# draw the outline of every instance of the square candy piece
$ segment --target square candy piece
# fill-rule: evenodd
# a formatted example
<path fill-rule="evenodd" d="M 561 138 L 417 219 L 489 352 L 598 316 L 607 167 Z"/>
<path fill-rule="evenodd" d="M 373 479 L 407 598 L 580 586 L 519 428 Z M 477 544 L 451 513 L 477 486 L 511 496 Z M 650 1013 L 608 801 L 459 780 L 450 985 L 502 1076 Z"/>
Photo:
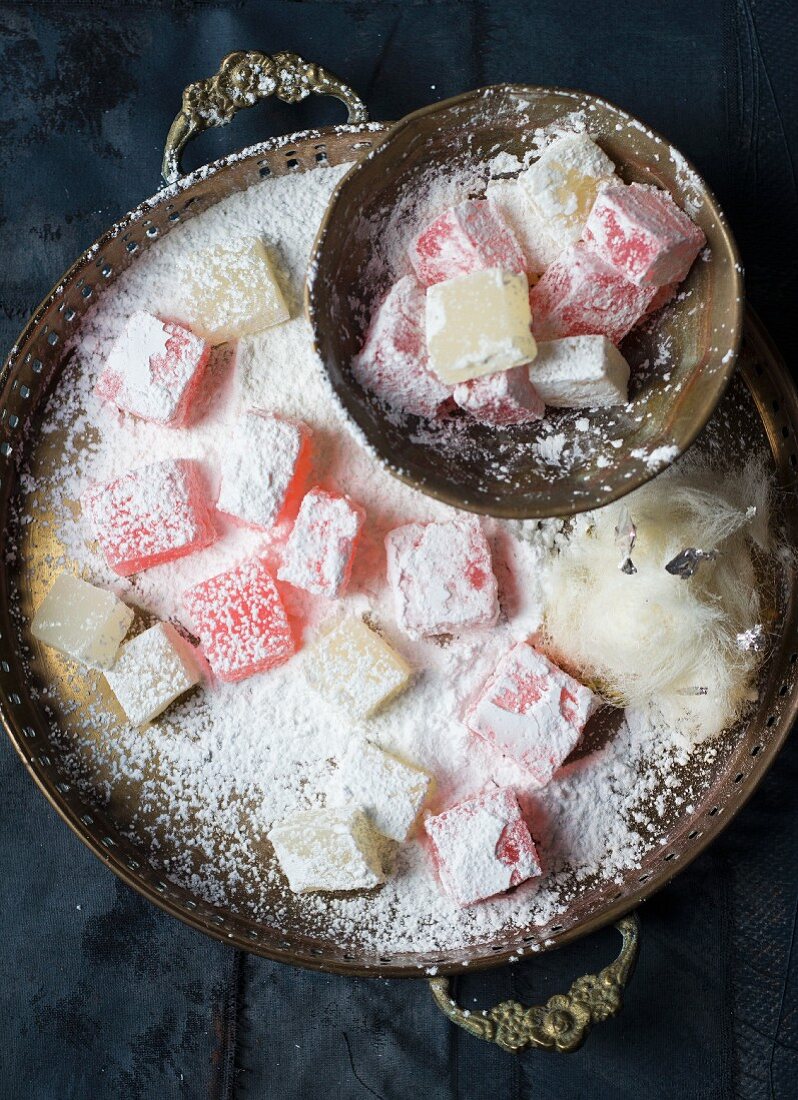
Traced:
<path fill-rule="evenodd" d="M 486 195 L 514 233 L 525 258 L 525 270 L 529 273 L 541 274 L 570 242 L 563 244 L 552 236 L 543 217 L 537 207 L 531 202 L 527 189 L 516 179 L 491 180 L 487 186 Z"/>
<path fill-rule="evenodd" d="M 462 383 L 455 387 L 453 398 L 459 407 L 469 412 L 477 421 L 492 426 L 505 426 L 525 423 L 542 418 L 545 412 L 545 403 L 530 380 L 530 367 L 521 365 L 507 370 Z"/>
<path fill-rule="evenodd" d="M 356 544 L 365 516 L 363 509 L 346 497 L 315 488 L 303 498 L 295 523 L 285 547 L 282 563 L 278 571 L 278 579 L 287 582 L 312 594 L 335 598 L 342 595 L 349 581 Z"/>
<path fill-rule="evenodd" d="M 249 410 L 237 423 L 232 438 L 226 440 L 221 456 L 221 486 L 217 506 L 218 510 L 247 525 L 266 530 L 272 527 L 301 492 L 310 469 L 310 429 L 302 422 Z"/>
<path fill-rule="evenodd" d="M 531 319 L 527 278 L 525 274 L 514 274 L 498 269 L 488 269 L 461 276 L 432 286 L 427 292 L 426 319 L 427 345 L 432 368 L 443 382 L 452 385 L 531 361 L 536 353 L 536 344 L 530 328 Z"/>
<path fill-rule="evenodd" d="M 124 330 L 115 342 L 95 387 L 95 394 L 101 399 L 113 403 L 121 410 L 142 419 L 174 427 L 183 426 L 190 418 L 191 404 L 210 356 L 210 345 L 183 326 L 170 321 L 164 321 L 144 311 L 137 311 L 130 318 Z"/>
<path fill-rule="evenodd" d="M 614 176 L 614 164 L 589 136 L 583 133 L 564 136 L 552 142 L 529 168 L 519 176 L 519 181 L 543 219 L 549 234 L 561 251 L 579 239 L 595 199 L 600 184 Z"/>
<path fill-rule="evenodd" d="M 633 283 L 660 287 L 683 281 L 706 240 L 704 233 L 677 205 L 667 192 L 656 187 L 634 183 L 628 186 L 618 182 L 601 187 L 585 227 L 584 243 L 593 251 Z"/>
<path fill-rule="evenodd" d="M 326 809 L 296 815 L 273 827 L 268 836 L 293 893 L 369 890 L 385 881 L 385 875 L 381 858 L 379 837 L 362 812 L 352 807 L 340 810 Z"/>
<path fill-rule="evenodd" d="M 397 618 L 403 630 L 412 638 L 454 633 L 470 627 L 495 625 L 499 612 L 496 580 L 492 567 L 490 547 L 476 517 L 464 517 L 447 521 L 424 524 L 412 523 L 395 529 L 386 535 L 387 574 L 394 598 Z"/>
<path fill-rule="evenodd" d="M 508 272 L 520 273 L 526 269 L 526 261 L 516 237 L 490 199 L 469 199 L 444 212 L 422 231 L 409 249 L 409 257 L 419 281 L 426 286 L 479 270 L 490 268 L 499 268 Z"/>
<path fill-rule="evenodd" d="M 545 405 L 561 408 L 594 408 L 625 404 L 628 398 L 629 365 L 618 349 L 606 337 L 586 335 L 565 338 L 538 344 L 538 356 L 529 369 L 529 375 Z"/>
<path fill-rule="evenodd" d="M 359 719 L 369 718 L 403 692 L 409 686 L 413 671 L 400 655 L 375 631 L 358 618 L 350 617 L 342 620 L 322 635 L 305 655 L 304 666 L 308 681 L 321 695 L 335 704 L 345 713 Z"/>
<path fill-rule="evenodd" d="M 214 673 L 223 681 L 235 682 L 283 663 L 293 655 L 295 647 L 287 617 L 274 581 L 264 562 L 255 557 L 230 570 L 200 583 L 185 593 L 184 602 L 194 628 L 200 639 L 202 649 Z"/>
<path fill-rule="evenodd" d="M 604 335 L 617 345 L 645 313 L 657 291 L 655 287 L 640 287 L 630 281 L 583 245 L 579 244 L 571 248 L 552 264 L 531 291 L 529 297 L 532 313 L 532 327 L 538 341 L 542 341 L 577 335 Z"/>
<path fill-rule="evenodd" d="M 545 786 L 576 745 L 595 706 L 595 697 L 589 689 L 556 666 L 528 643 L 520 642 L 503 658 L 466 715 L 466 723 L 471 731 L 511 758 L 529 774 L 539 788 Z"/>
<path fill-rule="evenodd" d="M 88 516 L 107 562 L 114 571 L 124 576 L 182 557 L 208 545 L 215 540 L 216 533 L 212 523 L 201 476 L 195 463 L 189 460 L 163 460 L 131 472 L 109 482 L 90 487 L 81 498 L 82 510 Z"/>
<path fill-rule="evenodd" d="M 289 319 L 289 312 L 276 279 L 267 250 L 262 240 L 256 237 L 240 237 L 198 252 L 193 256 L 190 269 L 187 273 L 188 293 L 194 318 L 192 328 L 211 344 L 218 344 L 255 333 Z"/>
<path fill-rule="evenodd" d="M 406 840 L 421 810 L 433 783 L 432 777 L 422 770 L 407 763 L 369 741 L 352 742 L 346 754 L 339 763 L 327 793 L 328 803 L 335 806 L 353 805 L 362 809 L 371 823 L 382 835 L 399 842 Z"/>
<path fill-rule="evenodd" d="M 35 638 L 65 654 L 92 667 L 109 668 L 114 663 L 118 649 L 132 622 L 135 613 L 111 592 L 96 587 L 68 573 L 62 573 L 56 579 L 37 611 L 31 625 L 31 632 Z"/>
<path fill-rule="evenodd" d="M 191 647 L 169 623 L 158 623 L 123 645 L 114 666 L 106 672 L 106 679 L 123 709 L 130 723 L 137 726 L 151 722 L 179 697 L 199 682 L 199 673 Z"/>
<path fill-rule="evenodd" d="M 426 819 L 425 828 L 432 845 L 433 856 L 443 888 L 461 906 L 470 905 L 502 893 L 542 872 L 534 843 L 520 809 L 515 793 L 510 788 L 502 788 L 461 803 L 435 816 Z"/>
<path fill-rule="evenodd" d="M 352 372 L 358 383 L 394 410 L 431 419 L 450 395 L 450 389 L 430 370 L 425 337 L 425 292 L 413 276 L 405 276 L 393 286 L 374 314 L 363 348 L 353 361 Z"/>

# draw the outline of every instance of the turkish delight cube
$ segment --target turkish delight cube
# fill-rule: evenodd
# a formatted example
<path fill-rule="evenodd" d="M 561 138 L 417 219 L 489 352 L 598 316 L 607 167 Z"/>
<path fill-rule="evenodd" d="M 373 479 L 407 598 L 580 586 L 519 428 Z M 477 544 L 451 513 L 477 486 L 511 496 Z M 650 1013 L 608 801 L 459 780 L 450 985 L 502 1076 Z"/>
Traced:
<path fill-rule="evenodd" d="M 347 497 L 316 488 L 305 494 L 284 551 L 282 563 L 278 571 L 278 578 L 310 593 L 334 599 L 343 593 L 349 581 L 356 544 L 365 518 L 364 510 Z"/>
<path fill-rule="evenodd" d="M 630 371 L 629 365 L 618 349 L 604 336 L 582 335 L 539 343 L 537 357 L 529 369 L 529 375 L 545 404 L 553 407 L 592 408 L 626 404 Z"/>
<path fill-rule="evenodd" d="M 305 656 L 304 666 L 307 678 L 312 687 L 346 713 L 359 719 L 369 718 L 392 701 L 409 686 L 412 676 L 411 668 L 389 643 L 358 617 L 349 617 L 341 620 L 325 631 Z"/>
<path fill-rule="evenodd" d="M 450 390 L 430 368 L 425 335 L 425 292 L 413 276 L 405 276 L 395 283 L 374 313 L 363 347 L 352 363 L 352 372 L 357 382 L 393 409 L 418 416 L 433 417 L 450 395 Z"/>
<path fill-rule="evenodd" d="M 265 563 L 258 558 L 250 558 L 234 568 L 203 581 L 185 593 L 184 602 L 194 628 L 200 639 L 202 650 L 215 674 L 223 681 L 235 682 L 283 663 L 293 655 L 295 647 L 288 619 L 275 583 Z"/>
<path fill-rule="evenodd" d="M 111 592 L 96 587 L 68 573 L 61 573 L 56 578 L 52 586 L 37 610 L 31 625 L 31 634 L 40 641 L 66 655 L 93 667 L 108 668 L 113 664 L 119 647 L 133 620 L 133 611 Z"/>
<path fill-rule="evenodd" d="M 471 627 L 496 624 L 499 613 L 496 578 L 493 571 L 489 544 L 476 517 L 463 517 L 441 522 L 407 524 L 391 531 L 386 535 L 387 575 L 394 596 L 397 618 L 403 630 L 412 638 L 452 633 Z"/>
<path fill-rule="evenodd" d="M 536 353 L 536 345 L 530 326 L 531 318 L 527 277 L 524 273 L 516 274 L 493 268 L 479 271 L 436 284 L 428 289 L 426 308 L 426 334 L 431 366 L 441 380 L 451 385 L 532 361 Z"/>
<path fill-rule="evenodd" d="M 157 623 L 122 646 L 115 664 L 104 675 L 130 723 L 137 726 L 151 722 L 178 698 L 199 682 L 199 673 L 191 647 L 169 623 Z"/>
<path fill-rule="evenodd" d="M 95 394 L 101 399 L 114 404 L 121 410 L 142 419 L 174 427 L 183 426 L 190 418 L 192 401 L 197 391 L 210 356 L 211 346 L 187 328 L 174 322 L 162 320 L 144 311 L 136 311 L 131 316 L 125 328 L 114 343 L 95 387 Z"/>
<path fill-rule="evenodd" d="M 432 777 L 421 769 L 404 761 L 369 741 L 351 742 L 346 753 L 340 761 L 326 793 L 328 804 L 336 806 L 354 805 L 362 809 L 373 826 L 384 836 L 399 842 L 406 840 L 432 787 Z"/>
<path fill-rule="evenodd" d="M 274 826 L 267 835 L 293 893 L 370 890 L 385 881 L 379 836 L 359 809 L 327 809 L 298 814 Z"/>
<path fill-rule="evenodd" d="M 530 368 L 525 364 L 481 377 L 456 385 L 453 396 L 458 406 L 467 411 L 478 421 L 493 426 L 503 426 L 526 423 L 541 418 L 545 412 L 545 403 L 530 380 Z"/>
<path fill-rule="evenodd" d="M 289 313 L 264 243 L 259 237 L 242 236 L 200 251 L 193 256 L 187 275 L 187 289 L 193 321 L 192 328 L 212 345 L 249 335 L 288 320 Z"/>
<path fill-rule="evenodd" d="M 614 176 L 614 163 L 586 133 L 564 135 L 550 144 L 536 161 L 517 178 L 546 225 L 548 233 L 561 251 L 580 238 L 600 185 Z"/>
<path fill-rule="evenodd" d="M 93 528 L 101 549 L 110 567 L 119 574 L 125 576 L 186 555 L 210 544 L 216 537 L 200 472 L 194 461 L 167 459 L 139 468 L 111 481 L 91 486 L 82 496 L 81 505 Z"/>
<path fill-rule="evenodd" d="M 492 897 L 541 874 L 542 870 L 534 842 L 522 814 L 514 791 L 509 788 L 499 788 L 458 804 L 425 820 L 425 828 L 431 842 L 433 857 L 443 889 L 461 906 L 467 906 Z"/>
<path fill-rule="evenodd" d="M 486 195 L 514 233 L 524 255 L 525 269 L 528 273 L 541 274 L 569 243 L 570 239 L 564 244 L 552 235 L 543 216 L 530 199 L 527 189 L 516 179 L 499 179 L 488 182 Z"/>
<path fill-rule="evenodd" d="M 300 495 L 310 468 L 310 429 L 302 422 L 255 411 L 250 409 L 237 423 L 231 438 L 226 441 L 221 457 L 221 485 L 217 505 L 218 510 L 247 525 L 269 530 Z"/>
<path fill-rule="evenodd" d="M 619 182 L 601 187 L 586 224 L 583 238 L 586 246 L 635 284 L 661 286 L 682 282 L 706 241 L 704 233 L 679 207 L 667 192 L 654 186 L 637 184 L 625 185 Z"/>
<path fill-rule="evenodd" d="M 532 312 L 532 327 L 538 341 L 585 334 L 604 335 L 614 343 L 618 344 L 644 314 L 656 293 L 656 287 L 642 287 L 629 281 L 622 274 L 580 243 L 567 250 L 547 270 L 530 292 L 529 298 Z"/>
<path fill-rule="evenodd" d="M 520 273 L 526 269 L 526 262 L 516 237 L 490 199 L 469 199 L 445 211 L 422 230 L 409 249 L 409 257 L 419 281 L 426 286 L 482 269 L 499 268 L 508 272 Z"/>
<path fill-rule="evenodd" d="M 527 772 L 538 787 L 545 786 L 576 745 L 597 702 L 591 690 L 552 663 L 548 658 L 526 642 L 520 642 L 502 659 L 466 715 L 466 724 L 472 732 L 512 759 Z"/>

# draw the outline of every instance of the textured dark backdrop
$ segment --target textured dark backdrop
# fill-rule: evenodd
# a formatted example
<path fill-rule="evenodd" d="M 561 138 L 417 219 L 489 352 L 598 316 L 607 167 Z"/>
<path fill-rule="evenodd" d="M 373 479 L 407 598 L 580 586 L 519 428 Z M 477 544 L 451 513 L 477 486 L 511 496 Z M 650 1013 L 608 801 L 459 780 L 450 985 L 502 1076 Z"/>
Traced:
<path fill-rule="evenodd" d="M 8 744 L 0 742 L 0 1020 L 0 1097 L 4 1100 L 104 1100 L 108 1098 L 404 1098 L 417 1091 L 431 1100 L 496 1096 L 547 1100 L 798 1097 L 798 964 L 794 949 L 798 871 L 798 753 L 793 739 L 754 799 L 717 845 L 641 911 L 644 948 L 622 1017 L 594 1031 L 583 1051 L 566 1059 L 534 1052 L 514 1059 L 450 1027 L 433 1008 L 423 982 L 358 981 L 306 974 L 235 953 L 165 917 L 113 878 L 60 823 L 27 778 Z M 606 96 L 650 122 L 693 158 L 725 204 L 743 250 L 750 295 L 790 360 L 796 349 L 798 90 L 794 74 L 798 18 L 789 0 L 658 0 L 644 5 L 621 0 L 496 0 L 492 2 L 167 2 L 62 3 L 0 4 L 3 286 L 0 333 L 6 347 L 55 278 L 114 218 L 156 189 L 162 142 L 185 82 L 210 73 L 231 48 L 292 49 L 328 66 L 360 90 L 375 118 L 389 118 L 479 84 L 510 80 L 581 87 Z M 461 997 L 482 1005 L 511 994 L 538 1000 L 566 987 L 577 973 L 603 965 L 617 947 L 610 932 L 558 953 L 461 983 Z M 188 159 L 192 165 L 262 137 L 340 119 L 340 106 L 316 99 L 294 108 L 270 102 L 197 142 Z"/>

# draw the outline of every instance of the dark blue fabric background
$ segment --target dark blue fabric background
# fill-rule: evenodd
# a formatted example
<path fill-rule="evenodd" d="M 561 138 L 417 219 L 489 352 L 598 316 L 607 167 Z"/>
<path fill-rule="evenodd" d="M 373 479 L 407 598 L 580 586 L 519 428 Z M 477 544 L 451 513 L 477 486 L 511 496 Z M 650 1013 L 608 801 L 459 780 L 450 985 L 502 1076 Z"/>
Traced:
<path fill-rule="evenodd" d="M 798 963 L 794 946 L 798 883 L 798 753 L 793 739 L 747 809 L 712 850 L 641 910 L 644 948 L 622 1017 L 595 1030 L 582 1052 L 567 1058 L 532 1052 L 515 1059 L 450 1027 L 433 1007 L 423 982 L 358 981 L 308 974 L 240 955 L 170 920 L 115 880 L 56 819 L 5 742 L 0 743 L 0 1097 L 4 1100 L 105 1100 L 109 1098 L 405 1098 L 417 1093 L 432 1100 L 498 1097 L 518 1100 L 780 1098 L 798 1097 Z M 54 279 L 114 218 L 156 189 L 163 139 L 186 82 L 212 72 L 230 49 L 295 50 L 340 74 L 362 94 L 375 118 L 389 118 L 479 84 L 509 80 L 577 86 L 602 94 L 662 130 L 698 164 L 730 214 L 747 264 L 749 295 L 790 360 L 796 351 L 798 90 L 795 78 L 798 16 L 787 0 L 661 0 L 641 5 L 620 0 L 496 0 L 492 2 L 227 2 L 131 0 L 120 3 L 0 3 L 0 133 L 3 155 L 0 253 L 3 282 L 0 333 L 7 347 Z M 615 937 L 608 931 L 566 950 L 460 983 L 460 998 L 483 1006 L 511 994 L 539 1002 L 615 954 Z M 315 99 L 294 108 L 271 102 L 198 141 L 187 158 L 191 165 L 270 134 L 340 120 L 340 105 Z"/>

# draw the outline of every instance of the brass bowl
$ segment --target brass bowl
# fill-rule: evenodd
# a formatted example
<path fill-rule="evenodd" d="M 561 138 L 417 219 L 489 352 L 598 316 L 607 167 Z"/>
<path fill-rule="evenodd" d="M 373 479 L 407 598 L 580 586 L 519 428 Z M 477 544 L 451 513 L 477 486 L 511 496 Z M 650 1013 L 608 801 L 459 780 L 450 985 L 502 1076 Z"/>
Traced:
<path fill-rule="evenodd" d="M 427 494 L 461 508 L 502 517 L 529 518 L 574 514 L 617 499 L 651 478 L 692 443 L 713 412 L 733 372 L 741 337 L 744 283 L 735 243 L 715 198 L 682 155 L 632 116 L 587 93 L 523 85 L 497 85 L 461 95 L 418 111 L 403 119 L 351 170 L 338 186 L 316 239 L 305 300 L 318 351 L 338 399 L 370 447 L 396 476 Z M 667 189 L 704 229 L 711 250 L 708 261 L 697 261 L 683 287 L 688 293 L 627 338 L 622 349 L 632 365 L 631 406 L 607 410 L 549 411 L 545 422 L 498 430 L 464 419 L 438 427 L 394 416 L 356 383 L 349 364 L 361 345 L 366 318 L 393 276 L 387 269 L 375 277 L 375 257 L 383 256 L 390 215 L 441 173 L 473 172 L 502 150 L 522 158 L 534 149 L 535 129 L 566 122 L 576 111 L 628 181 L 651 183 Z M 562 450 L 563 462 L 552 464 L 551 447 L 539 446 L 547 433 L 557 437 L 555 452 Z M 586 439 L 604 439 L 603 446 L 585 445 Z"/>

